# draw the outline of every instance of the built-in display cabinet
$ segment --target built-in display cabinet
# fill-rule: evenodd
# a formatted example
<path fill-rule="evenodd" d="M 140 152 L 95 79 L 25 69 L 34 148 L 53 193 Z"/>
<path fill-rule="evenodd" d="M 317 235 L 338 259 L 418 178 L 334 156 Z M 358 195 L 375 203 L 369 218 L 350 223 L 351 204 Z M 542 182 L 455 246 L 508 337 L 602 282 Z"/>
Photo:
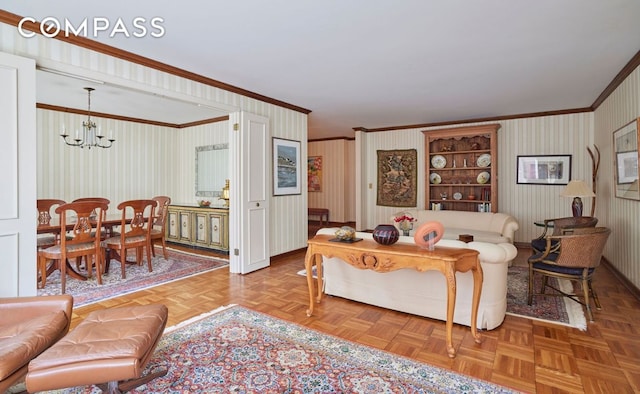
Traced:
<path fill-rule="evenodd" d="M 424 131 L 427 156 L 425 161 L 426 209 L 492 212 L 498 212 L 497 138 L 498 124 L 461 127 Z"/>
<path fill-rule="evenodd" d="M 173 242 L 193 246 L 211 249 L 228 253 L 229 249 L 229 230 L 228 226 L 229 220 L 228 209 L 222 208 L 212 208 L 187 205 L 170 205 L 168 208 L 168 215 L 166 231 L 166 241 Z"/>

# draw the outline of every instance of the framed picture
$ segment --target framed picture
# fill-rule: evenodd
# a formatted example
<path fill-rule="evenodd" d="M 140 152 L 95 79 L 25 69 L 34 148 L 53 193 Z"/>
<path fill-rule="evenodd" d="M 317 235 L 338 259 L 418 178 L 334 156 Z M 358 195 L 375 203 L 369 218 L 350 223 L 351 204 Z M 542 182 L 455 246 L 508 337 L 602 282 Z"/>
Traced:
<path fill-rule="evenodd" d="M 273 147 L 273 196 L 301 194 L 301 164 L 300 155 L 301 145 L 300 141 L 289 140 L 272 137 Z"/>
<path fill-rule="evenodd" d="M 571 179 L 571 155 L 549 155 L 543 156 L 517 156 L 517 184 L 567 185 Z"/>
<path fill-rule="evenodd" d="M 613 144 L 615 152 L 615 165 L 615 196 L 620 198 L 640 200 L 640 191 L 638 185 L 638 174 L 640 123 L 640 117 L 614 132 L 613 137 Z"/>
<path fill-rule="evenodd" d="M 405 150 L 377 150 L 377 181 L 378 185 L 377 194 L 377 205 L 381 206 L 400 207 L 415 207 L 417 203 L 417 172 L 418 166 L 416 149 L 409 149 Z"/>
<path fill-rule="evenodd" d="M 308 192 L 322 192 L 322 156 L 308 156 Z"/>

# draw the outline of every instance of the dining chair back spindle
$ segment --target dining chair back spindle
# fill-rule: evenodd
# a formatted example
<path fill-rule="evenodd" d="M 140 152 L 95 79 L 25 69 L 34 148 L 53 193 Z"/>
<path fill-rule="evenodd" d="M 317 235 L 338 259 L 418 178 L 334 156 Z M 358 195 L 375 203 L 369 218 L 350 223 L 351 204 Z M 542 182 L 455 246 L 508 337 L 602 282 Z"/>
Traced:
<path fill-rule="evenodd" d="M 94 264 L 97 277 L 98 284 L 102 284 L 102 268 L 101 264 L 102 258 L 100 240 L 104 213 L 108 208 L 107 204 L 97 201 L 86 201 L 62 204 L 56 208 L 55 213 L 59 215 L 60 234 L 68 233 L 60 238 L 60 243 L 38 251 L 38 268 L 41 278 L 40 282 L 42 287 L 46 286 L 47 268 L 47 261 L 53 260 L 56 268 L 60 270 L 61 280 L 61 291 L 63 295 L 66 290 L 66 280 L 67 270 L 76 277 L 83 278 L 68 265 L 68 259 L 86 256 L 87 264 L 87 276 L 91 277 Z M 72 230 L 67 233 L 67 224 L 73 223 Z M 96 212 L 96 217 L 91 213 Z"/>
<path fill-rule="evenodd" d="M 151 231 L 152 254 L 155 256 L 155 251 L 154 247 L 155 243 L 159 241 L 162 246 L 164 258 L 168 259 L 166 248 L 165 235 L 166 231 L 165 226 L 168 213 L 168 207 L 171 202 L 171 198 L 167 196 L 156 196 L 151 199 L 158 203 L 156 210 L 155 217 Z"/>
<path fill-rule="evenodd" d="M 121 267 L 122 279 L 126 278 L 127 251 L 133 248 L 136 252 L 136 263 L 141 266 L 143 251 L 146 253 L 149 272 L 152 272 L 151 251 L 151 240 L 150 235 L 152 227 L 155 209 L 157 202 L 153 200 L 140 199 L 142 200 L 132 200 L 121 202 L 117 207 L 122 213 L 119 235 L 110 237 L 102 241 L 101 245 L 105 252 L 106 259 L 105 264 L 105 269 L 108 270 L 111 258 L 120 261 Z"/>
<path fill-rule="evenodd" d="M 52 208 L 67 203 L 63 200 L 57 199 L 37 199 L 38 221 L 39 224 L 49 224 L 52 218 L 51 214 Z M 59 236 L 55 235 L 46 234 L 44 235 L 39 235 L 37 238 L 37 246 L 38 250 L 40 249 L 49 247 L 54 245 L 58 242 Z"/>

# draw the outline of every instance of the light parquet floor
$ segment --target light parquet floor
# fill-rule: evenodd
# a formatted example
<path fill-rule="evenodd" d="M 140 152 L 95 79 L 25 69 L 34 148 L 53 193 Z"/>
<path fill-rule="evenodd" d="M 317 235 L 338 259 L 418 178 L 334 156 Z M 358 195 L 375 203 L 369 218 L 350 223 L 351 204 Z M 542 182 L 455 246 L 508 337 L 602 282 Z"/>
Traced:
<path fill-rule="evenodd" d="M 587 331 L 511 316 L 497 329 L 482 333 L 483 341 L 480 345 L 474 342 L 467 327 L 454 325 L 454 345 L 459 346 L 457 358 L 449 359 L 445 345 L 445 326 L 443 322 L 392 311 L 326 295 L 312 317 L 305 316 L 309 301 L 306 279 L 296 273 L 304 267 L 304 250 L 274 260 L 270 267 L 247 275 L 230 274 L 228 267 L 74 310 L 72 328 L 92 310 L 127 305 L 162 303 L 169 307 L 169 326 L 224 305 L 237 304 L 349 340 L 510 387 L 524 392 L 539 393 L 640 393 L 640 302 L 602 265 L 593 280 L 604 309 L 595 312 L 596 323 L 589 323 Z M 518 258 L 519 263 L 525 261 L 530 251 L 521 249 Z"/>

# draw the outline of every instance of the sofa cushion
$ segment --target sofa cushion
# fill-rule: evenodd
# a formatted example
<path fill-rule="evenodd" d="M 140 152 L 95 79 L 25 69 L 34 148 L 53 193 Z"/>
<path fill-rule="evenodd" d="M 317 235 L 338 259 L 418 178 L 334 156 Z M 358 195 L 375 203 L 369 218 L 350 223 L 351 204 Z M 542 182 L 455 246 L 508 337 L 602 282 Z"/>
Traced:
<path fill-rule="evenodd" d="M 21 368 L 34 358 L 52 345 L 60 339 L 60 333 L 64 332 L 67 325 L 67 317 L 64 311 L 63 310 L 47 313 L 29 320 L 5 326 L 0 326 L 0 353 L 2 356 L 0 359 L 0 380 L 3 380 Z"/>

